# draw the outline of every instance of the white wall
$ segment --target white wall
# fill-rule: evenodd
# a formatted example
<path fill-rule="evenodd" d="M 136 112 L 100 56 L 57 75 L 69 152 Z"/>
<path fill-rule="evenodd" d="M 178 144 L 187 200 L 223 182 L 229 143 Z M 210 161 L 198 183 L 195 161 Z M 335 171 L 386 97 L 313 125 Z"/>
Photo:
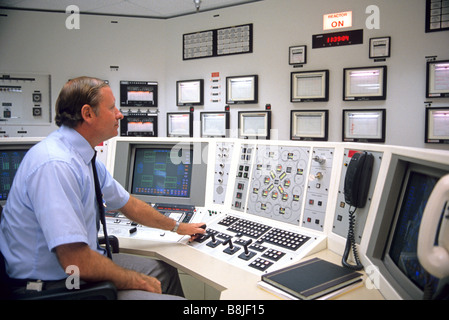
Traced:
<path fill-rule="evenodd" d="M 48 73 L 52 75 L 52 88 L 53 104 L 62 85 L 68 78 L 83 74 L 93 75 L 108 79 L 117 98 L 119 80 L 157 80 L 160 85 L 160 121 L 159 136 L 165 136 L 165 111 L 186 110 L 176 106 L 176 80 L 204 78 L 206 86 L 205 106 L 195 108 L 195 118 L 199 120 L 199 112 L 206 110 L 223 110 L 225 104 L 223 91 L 221 103 L 211 103 L 208 86 L 211 72 L 219 72 L 224 86 L 224 77 L 232 75 L 259 74 L 259 104 L 231 108 L 231 128 L 237 128 L 237 110 L 263 110 L 266 103 L 271 103 L 273 112 L 272 127 L 277 130 L 278 139 L 288 140 L 290 109 L 330 109 L 329 141 L 341 141 L 341 113 L 343 108 L 387 108 L 386 144 L 420 147 L 449 149 L 448 145 L 424 144 L 424 116 L 426 56 L 435 55 L 440 59 L 449 59 L 449 31 L 425 33 L 425 0 L 314 0 L 266 0 L 255 3 L 165 20 L 92 16 L 81 16 L 80 30 L 66 30 L 65 25 L 66 14 L 13 11 L 2 10 L 9 16 L 0 18 L 0 72 L 29 72 Z M 236 25 L 254 23 L 254 52 L 249 54 L 182 61 L 182 34 Z M 288 64 L 288 48 L 293 45 L 307 45 L 307 63 L 301 70 L 330 69 L 330 89 L 328 102 L 306 103 L 290 103 L 290 72 L 298 70 Z M 387 100 L 378 102 L 342 102 L 342 70 L 346 67 L 373 66 L 383 64 L 388 65 Z M 364 29 L 364 44 L 334 48 L 312 49 L 312 35 L 322 33 L 322 16 L 328 12 L 353 11 L 353 29 Z M 369 37 L 392 36 L 391 57 L 384 63 L 374 63 L 368 56 Z M 369 15 L 365 13 L 366 7 L 373 4 L 380 8 L 380 28 L 371 30 L 366 28 L 365 22 Z M 449 99 L 433 99 L 433 106 L 449 106 Z M 110 71 L 109 65 L 119 65 L 119 71 Z M 200 135 L 197 128 L 195 136 Z"/>

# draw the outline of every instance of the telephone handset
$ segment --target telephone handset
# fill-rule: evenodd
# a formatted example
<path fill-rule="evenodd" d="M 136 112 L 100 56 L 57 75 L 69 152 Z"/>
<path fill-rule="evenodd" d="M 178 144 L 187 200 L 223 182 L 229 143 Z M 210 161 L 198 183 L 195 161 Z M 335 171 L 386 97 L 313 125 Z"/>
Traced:
<path fill-rule="evenodd" d="M 435 186 L 429 198 L 423 213 L 419 230 L 417 253 L 419 261 L 426 271 L 438 278 L 442 279 L 449 276 L 449 173 L 440 179 Z M 438 245 L 435 245 L 435 240 L 438 235 Z"/>
<path fill-rule="evenodd" d="M 344 190 L 345 202 L 351 206 L 358 208 L 363 208 L 366 203 L 372 173 L 374 156 L 370 153 L 366 152 L 356 152 L 352 157 L 347 169 L 344 184 Z"/>
<path fill-rule="evenodd" d="M 356 247 L 354 231 L 355 219 L 354 214 L 357 208 L 363 208 L 366 204 L 373 168 L 374 156 L 368 152 L 358 152 L 353 154 L 353 155 L 347 169 L 344 184 L 344 190 L 345 202 L 350 205 L 349 210 L 349 225 L 347 239 L 342 261 L 343 266 L 351 269 L 358 270 L 363 269 L 363 266 L 359 260 Z M 347 261 L 351 247 L 356 265 L 350 265 Z M 350 210 L 352 206 L 354 209 Z"/>

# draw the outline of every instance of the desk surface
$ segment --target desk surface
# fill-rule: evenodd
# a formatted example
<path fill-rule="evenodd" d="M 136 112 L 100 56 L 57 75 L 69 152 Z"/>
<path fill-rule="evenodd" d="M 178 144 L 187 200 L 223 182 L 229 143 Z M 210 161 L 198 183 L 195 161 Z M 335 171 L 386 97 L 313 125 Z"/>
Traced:
<path fill-rule="evenodd" d="M 260 276 L 236 267 L 230 264 L 210 256 L 183 243 L 165 243 L 126 238 L 120 238 L 120 250 L 123 252 L 153 257 L 157 258 L 166 262 L 221 292 L 220 299 L 225 300 L 268 300 L 276 299 L 278 298 L 260 288 L 256 285 L 260 280 Z M 369 289 L 364 285 L 339 297 L 338 299 L 359 300 L 379 300 L 384 298 L 377 289 Z M 339 264 L 341 257 L 327 249 L 326 249 L 303 259 L 307 260 L 316 257 Z"/>

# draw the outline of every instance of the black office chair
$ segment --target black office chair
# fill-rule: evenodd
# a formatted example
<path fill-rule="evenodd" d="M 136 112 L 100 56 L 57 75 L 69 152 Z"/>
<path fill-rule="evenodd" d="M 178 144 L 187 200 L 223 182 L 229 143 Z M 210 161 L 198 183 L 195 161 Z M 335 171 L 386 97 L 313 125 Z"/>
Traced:
<path fill-rule="evenodd" d="M 64 281 L 59 281 L 59 286 L 54 286 L 50 289 L 45 289 L 45 287 L 40 291 L 23 290 L 23 292 L 18 293 L 13 291 L 13 287 L 17 285 L 17 281 L 10 279 L 6 273 L 5 260 L 3 255 L 0 251 L 0 299 L 3 300 L 113 300 L 117 299 L 117 289 L 113 283 L 107 281 L 91 283 L 80 281 L 80 289 L 67 289 Z M 117 238 L 113 236 L 108 236 L 111 245 L 113 253 L 119 253 L 119 243 Z M 101 244 L 105 243 L 104 239 L 99 239 Z M 1 216 L 2 207 L 0 204 L 0 220 Z M 26 285 L 25 280 L 22 286 Z"/>

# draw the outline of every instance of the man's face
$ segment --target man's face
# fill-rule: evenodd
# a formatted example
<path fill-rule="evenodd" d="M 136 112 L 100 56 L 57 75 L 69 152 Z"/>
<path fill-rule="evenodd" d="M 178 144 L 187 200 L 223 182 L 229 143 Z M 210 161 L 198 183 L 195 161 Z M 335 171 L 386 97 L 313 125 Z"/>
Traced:
<path fill-rule="evenodd" d="M 116 108 L 115 104 L 115 100 L 114 96 L 110 87 L 105 87 L 101 89 L 102 98 L 97 110 L 95 122 L 95 126 L 97 130 L 99 135 L 101 135 L 103 141 L 107 140 L 118 135 L 119 121 L 123 116 L 120 111 Z"/>

